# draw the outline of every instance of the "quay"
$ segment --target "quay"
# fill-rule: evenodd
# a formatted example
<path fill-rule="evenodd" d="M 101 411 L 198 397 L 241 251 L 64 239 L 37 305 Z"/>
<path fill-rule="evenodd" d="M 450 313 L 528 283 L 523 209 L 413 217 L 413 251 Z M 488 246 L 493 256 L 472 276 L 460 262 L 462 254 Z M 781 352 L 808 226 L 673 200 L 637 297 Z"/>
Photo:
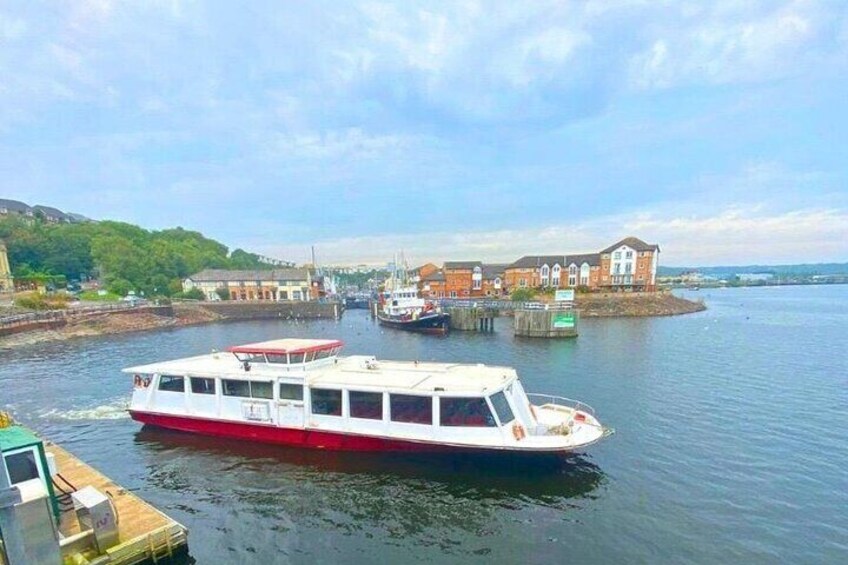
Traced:
<path fill-rule="evenodd" d="M 43 440 L 25 427 L 12 423 L 8 416 L 0 412 L 0 532 L 4 541 L 0 541 L 0 565 L 33 565 L 61 563 L 79 565 L 130 565 L 152 563 L 184 563 L 188 558 L 187 529 L 180 524 L 54 443 Z"/>

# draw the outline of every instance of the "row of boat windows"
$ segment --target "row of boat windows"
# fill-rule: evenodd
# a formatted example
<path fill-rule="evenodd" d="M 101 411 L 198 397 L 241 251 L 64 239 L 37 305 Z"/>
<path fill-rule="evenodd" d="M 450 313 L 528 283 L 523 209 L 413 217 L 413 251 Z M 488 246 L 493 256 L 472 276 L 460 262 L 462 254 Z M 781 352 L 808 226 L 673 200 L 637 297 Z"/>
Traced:
<path fill-rule="evenodd" d="M 274 353 L 235 353 L 236 357 L 242 362 L 280 364 L 298 364 L 331 357 L 337 355 L 341 347 L 306 352 L 284 354 Z"/>
<path fill-rule="evenodd" d="M 493 427 L 497 424 L 484 397 L 440 397 L 440 426 Z M 433 397 L 401 394 L 389 394 L 390 420 L 398 423 L 432 424 Z M 383 392 L 347 391 L 350 417 L 363 419 L 382 420 L 384 397 Z M 265 381 L 237 380 L 222 379 L 222 394 L 226 396 L 259 399 L 273 399 L 273 383 Z M 342 390 L 336 389 L 310 388 L 312 414 L 342 417 Z M 489 397 L 502 426 L 514 420 L 513 412 L 503 392 L 498 392 Z M 304 396 L 304 386 L 295 384 L 279 383 L 279 400 L 303 401 Z M 185 379 L 181 376 L 161 375 L 158 387 L 160 391 L 185 392 Z M 189 377 L 191 391 L 195 394 L 216 394 L 214 378 Z"/>

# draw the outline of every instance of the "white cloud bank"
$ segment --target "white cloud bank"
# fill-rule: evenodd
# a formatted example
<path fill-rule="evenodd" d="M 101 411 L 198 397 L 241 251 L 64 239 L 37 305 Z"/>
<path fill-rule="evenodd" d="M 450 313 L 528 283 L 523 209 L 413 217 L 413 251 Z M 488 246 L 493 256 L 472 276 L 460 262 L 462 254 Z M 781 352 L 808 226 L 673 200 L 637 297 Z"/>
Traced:
<path fill-rule="evenodd" d="M 676 266 L 698 266 L 744 264 L 768 264 L 848 261 L 848 209 L 810 209 L 767 215 L 756 209 L 730 208 L 712 216 L 662 217 L 649 213 L 609 216 L 566 226 L 551 226 L 521 230 L 439 232 L 420 234 L 388 234 L 377 236 L 342 238 L 315 242 L 319 262 L 325 264 L 383 264 L 402 249 L 410 263 L 434 262 L 440 264 L 446 260 L 482 260 L 492 262 L 510 262 L 525 254 L 581 253 L 597 251 L 626 236 L 633 235 L 661 246 L 661 264 Z M 302 245 L 271 245 L 255 242 L 249 247 L 270 256 L 302 261 L 308 261 L 309 249 Z"/>

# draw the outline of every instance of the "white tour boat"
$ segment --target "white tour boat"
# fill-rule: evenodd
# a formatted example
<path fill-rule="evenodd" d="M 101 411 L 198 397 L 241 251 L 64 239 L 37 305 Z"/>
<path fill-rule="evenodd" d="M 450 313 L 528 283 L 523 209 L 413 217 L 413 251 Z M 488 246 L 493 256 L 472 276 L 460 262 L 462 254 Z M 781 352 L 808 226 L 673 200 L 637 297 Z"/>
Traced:
<path fill-rule="evenodd" d="M 350 451 L 381 451 L 566 453 L 593 444 L 610 433 L 596 418 L 592 409 L 585 404 L 556 396 L 527 394 L 513 368 L 475 364 L 429 363 L 413 361 L 386 361 L 363 355 L 338 357 L 343 343 L 335 340 L 283 339 L 234 347 L 222 352 L 128 368 L 123 371 L 133 375 L 134 388 L 130 409 L 131 418 L 148 425 L 189 432 L 293 446 Z"/>

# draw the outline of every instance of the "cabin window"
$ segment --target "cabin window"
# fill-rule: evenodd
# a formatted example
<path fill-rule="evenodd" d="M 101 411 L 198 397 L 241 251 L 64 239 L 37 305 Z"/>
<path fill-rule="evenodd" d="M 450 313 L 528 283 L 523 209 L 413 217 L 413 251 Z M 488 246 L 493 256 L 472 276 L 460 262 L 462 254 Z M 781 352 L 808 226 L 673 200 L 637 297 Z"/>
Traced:
<path fill-rule="evenodd" d="M 285 383 L 279 383 L 279 395 L 281 400 L 290 400 L 303 401 L 303 386 L 299 384 Z"/>
<path fill-rule="evenodd" d="M 240 353 L 235 354 L 239 361 L 244 362 L 250 362 L 265 363 L 265 358 L 264 354 L 260 353 Z"/>
<path fill-rule="evenodd" d="M 515 418 L 513 413 L 504 393 L 502 391 L 496 393 L 490 397 L 490 399 L 500 422 L 502 426 L 513 421 Z"/>
<path fill-rule="evenodd" d="M 320 389 L 313 388 L 310 392 L 311 398 L 312 410 L 312 414 L 342 416 L 342 390 Z"/>
<path fill-rule="evenodd" d="M 177 392 L 184 392 L 185 389 L 184 384 L 184 377 L 178 376 L 160 375 L 159 381 L 158 390 L 162 391 Z"/>
<path fill-rule="evenodd" d="M 295 364 L 303 363 L 304 361 L 305 354 L 303 353 L 291 353 L 289 354 L 290 358 L 290 363 Z"/>
<path fill-rule="evenodd" d="M 383 393 L 378 393 L 354 391 L 349 391 L 350 417 L 369 419 L 381 420 L 383 412 Z"/>
<path fill-rule="evenodd" d="M 273 398 L 273 386 L 271 382 L 259 381 L 233 380 L 222 379 L 223 396 L 228 396 L 248 398 L 269 399 Z"/>
<path fill-rule="evenodd" d="M 268 363 L 279 364 L 287 364 L 288 362 L 286 354 L 274 353 L 267 353 L 266 356 Z"/>
<path fill-rule="evenodd" d="M 273 383 L 266 381 L 249 381 L 251 396 L 252 398 L 265 399 L 273 399 Z"/>
<path fill-rule="evenodd" d="M 334 350 L 327 349 L 323 349 L 325 350 L 320 350 L 316 352 L 315 360 L 316 359 L 322 359 L 330 357 L 333 351 Z"/>
<path fill-rule="evenodd" d="M 197 394 L 215 394 L 215 379 L 211 378 L 205 378 L 191 377 L 190 380 L 192 393 Z"/>
<path fill-rule="evenodd" d="M 423 424 L 432 424 L 432 398 L 428 396 L 398 395 L 393 394 L 390 397 L 390 406 L 391 420 L 397 422 Z"/>
<path fill-rule="evenodd" d="M 310 351 L 305 354 L 305 362 L 312 362 L 315 358 L 315 353 L 314 351 Z"/>
<path fill-rule="evenodd" d="M 250 398 L 250 387 L 248 381 L 236 380 L 226 380 L 222 380 L 222 391 L 224 396 L 232 396 Z"/>
<path fill-rule="evenodd" d="M 39 477 L 38 467 L 36 461 L 36 454 L 32 449 L 5 456 L 4 458 L 7 466 L 11 484 L 17 484 Z"/>
<path fill-rule="evenodd" d="M 442 397 L 440 400 L 440 426 L 447 426 L 478 427 L 494 427 L 496 424 L 492 415 L 484 398 L 458 398 Z"/>

